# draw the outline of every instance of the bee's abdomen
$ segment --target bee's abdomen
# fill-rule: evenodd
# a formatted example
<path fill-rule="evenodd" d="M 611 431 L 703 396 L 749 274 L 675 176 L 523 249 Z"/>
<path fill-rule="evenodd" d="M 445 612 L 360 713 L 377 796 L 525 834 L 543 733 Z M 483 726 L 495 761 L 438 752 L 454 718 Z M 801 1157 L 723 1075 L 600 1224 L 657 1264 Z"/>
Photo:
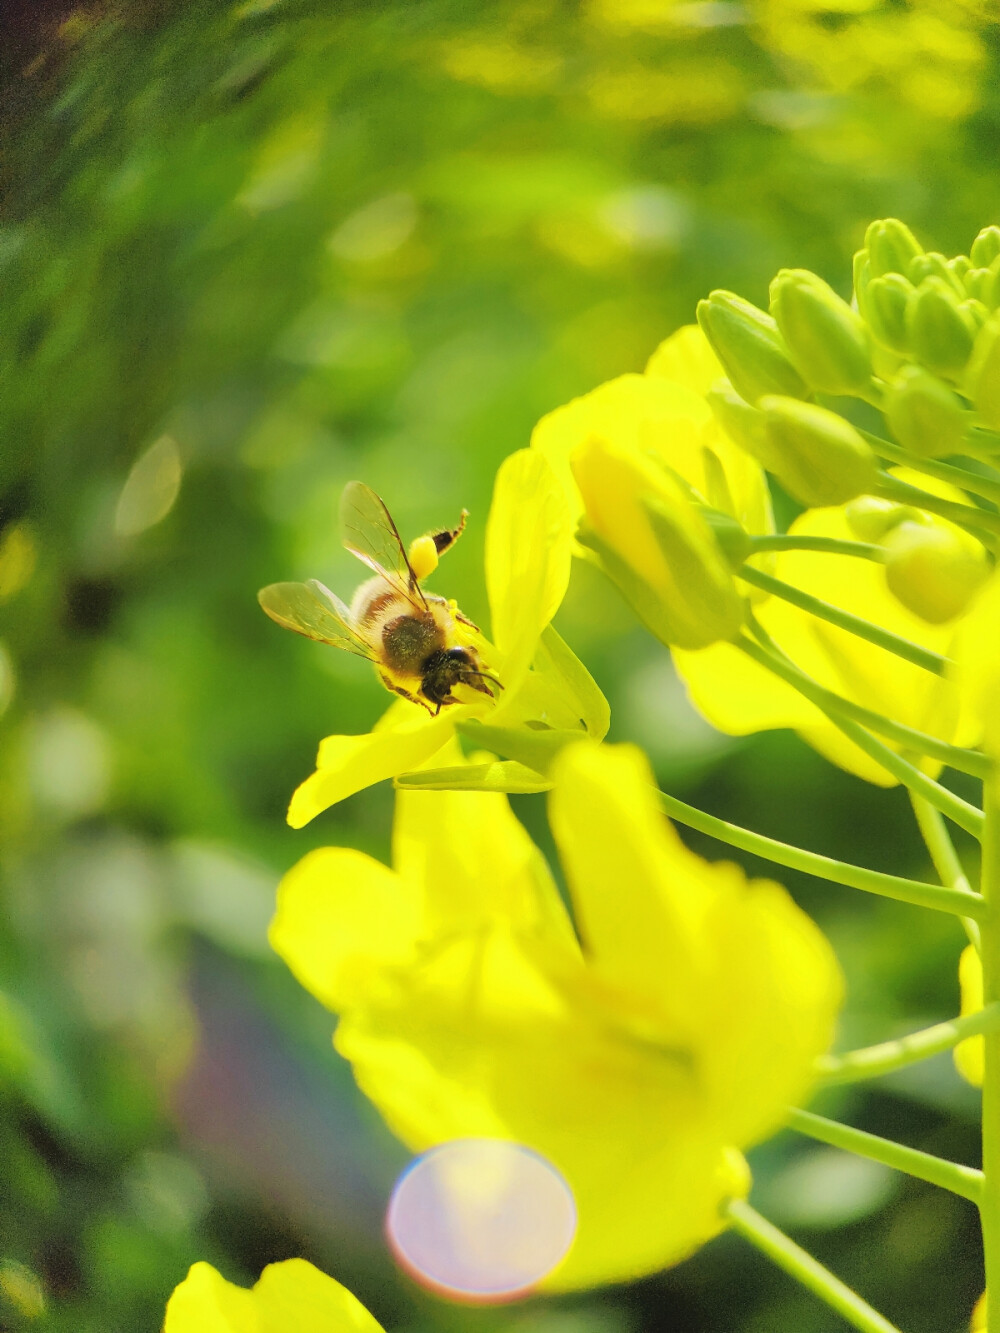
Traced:
<path fill-rule="evenodd" d="M 382 631 L 382 641 L 387 664 L 399 672 L 420 675 L 427 659 L 442 646 L 441 631 L 431 614 L 416 615 L 408 614 L 399 616 L 387 622 Z"/>

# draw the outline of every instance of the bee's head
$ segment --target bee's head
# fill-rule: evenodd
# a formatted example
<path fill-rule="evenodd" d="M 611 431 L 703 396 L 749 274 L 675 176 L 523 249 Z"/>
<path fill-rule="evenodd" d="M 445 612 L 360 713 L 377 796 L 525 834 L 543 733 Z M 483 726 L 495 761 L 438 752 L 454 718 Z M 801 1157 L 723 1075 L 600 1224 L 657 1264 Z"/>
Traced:
<path fill-rule="evenodd" d="M 444 705 L 460 702 L 452 694 L 453 687 L 459 684 L 467 685 L 480 692 L 494 698 L 494 687 L 502 688 L 500 682 L 494 677 L 483 671 L 478 659 L 472 649 L 457 646 L 435 652 L 425 664 L 420 692 L 439 710 Z"/>

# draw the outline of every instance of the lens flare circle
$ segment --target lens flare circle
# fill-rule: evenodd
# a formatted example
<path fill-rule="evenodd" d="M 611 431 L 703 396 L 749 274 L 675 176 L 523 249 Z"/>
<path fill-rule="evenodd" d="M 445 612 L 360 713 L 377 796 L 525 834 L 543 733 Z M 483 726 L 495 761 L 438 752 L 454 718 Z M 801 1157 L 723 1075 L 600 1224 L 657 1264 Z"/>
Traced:
<path fill-rule="evenodd" d="M 577 1225 L 576 1206 L 570 1187 L 555 1167 L 539 1154 L 513 1141 L 470 1137 L 438 1145 L 415 1159 L 396 1181 L 386 1213 L 386 1234 L 397 1262 L 423 1286 L 451 1299 L 480 1304 L 505 1302 L 526 1295 L 560 1263 L 572 1244 Z"/>

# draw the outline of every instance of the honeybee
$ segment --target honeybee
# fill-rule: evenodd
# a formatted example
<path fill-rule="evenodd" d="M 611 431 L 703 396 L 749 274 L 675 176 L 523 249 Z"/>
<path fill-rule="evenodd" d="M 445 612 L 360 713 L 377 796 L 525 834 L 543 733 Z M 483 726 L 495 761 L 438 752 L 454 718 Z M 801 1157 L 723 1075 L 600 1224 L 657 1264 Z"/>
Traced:
<path fill-rule="evenodd" d="M 478 633 L 475 625 L 460 613 L 455 603 L 423 590 L 419 581 L 435 569 L 439 559 L 463 532 L 468 512 L 463 510 L 458 526 L 416 538 L 407 554 L 396 526 L 381 498 L 364 483 L 352 481 L 344 489 L 340 509 L 343 545 L 375 573 L 357 588 L 349 607 L 318 580 L 270 584 L 257 597 L 265 613 L 277 623 L 307 637 L 343 649 L 373 662 L 383 686 L 437 715 L 444 706 L 460 702 L 451 691 L 460 683 L 494 698 L 501 682 L 484 669 L 475 648 L 463 640 L 456 621 Z"/>

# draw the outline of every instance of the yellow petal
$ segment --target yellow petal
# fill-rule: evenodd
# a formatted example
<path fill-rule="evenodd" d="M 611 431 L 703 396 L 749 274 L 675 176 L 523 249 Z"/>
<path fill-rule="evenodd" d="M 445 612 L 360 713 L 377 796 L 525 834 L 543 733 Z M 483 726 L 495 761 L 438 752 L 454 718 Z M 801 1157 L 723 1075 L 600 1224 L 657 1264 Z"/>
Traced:
<path fill-rule="evenodd" d="M 167 1304 L 163 1333 L 262 1333 L 253 1293 L 226 1281 L 212 1266 L 199 1261 L 192 1266 L 185 1280 L 176 1287 Z"/>
<path fill-rule="evenodd" d="M 320 744 L 316 771 L 293 792 L 287 818 L 293 828 L 301 828 L 323 810 L 368 786 L 419 766 L 443 746 L 453 732 L 453 718 L 446 709 L 435 718 L 417 706 L 400 701 L 405 712 L 393 705 L 383 720 L 391 718 L 391 725 L 384 725 L 365 735 L 327 737 Z"/>
<path fill-rule="evenodd" d="M 553 933 L 569 948 L 576 947 L 573 931 L 546 863 L 502 794 L 481 792 L 400 790 L 397 795 L 393 837 L 393 865 L 407 884 L 418 887 L 427 905 L 427 932 L 477 929 L 484 923 L 498 918 L 527 933 Z"/>
<path fill-rule="evenodd" d="M 695 707 L 716 729 L 731 735 L 743 735 L 770 728 L 815 726 L 822 723 L 823 716 L 818 709 L 785 683 L 730 644 L 716 643 L 701 650 L 687 651 L 673 647 L 671 652 L 678 674 L 685 683 L 688 695 Z"/>
<path fill-rule="evenodd" d="M 570 469 L 570 458 L 578 447 L 592 437 L 612 442 L 624 451 L 642 454 L 652 451 L 669 458 L 670 465 L 694 484 L 689 472 L 701 475 L 701 430 L 711 422 L 710 408 L 694 390 L 670 381 L 630 373 L 610 381 L 542 418 L 532 434 L 531 448 L 547 457 L 564 488 L 575 522 L 582 515 L 583 505 Z"/>
<path fill-rule="evenodd" d="M 984 995 L 982 964 L 975 947 L 971 944 L 962 951 L 959 963 L 959 978 L 961 997 L 961 1012 L 962 1016 L 979 1011 L 983 1007 Z M 976 1086 L 982 1086 L 984 1073 L 985 1045 L 983 1036 L 973 1036 L 959 1043 L 954 1050 L 954 1060 L 959 1073 L 970 1083 Z"/>
<path fill-rule="evenodd" d="M 591 965 L 617 989 L 605 996 L 606 1022 L 617 1012 L 623 1033 L 672 1049 L 691 1049 L 706 1096 L 701 1115 L 714 1122 L 720 1142 L 750 1143 L 781 1123 L 787 1105 L 810 1087 L 815 1058 L 829 1048 L 842 988 L 835 955 L 822 934 L 779 885 L 765 881 L 747 882 L 741 870 L 727 863 L 708 864 L 686 848 L 660 812 L 648 763 L 633 746 L 599 747 L 585 743 L 566 747 L 554 766 L 550 818 L 567 875 L 576 916 Z"/>
<path fill-rule="evenodd" d="M 651 1020 L 677 1025 L 681 1032 L 698 1022 L 697 1008 L 690 999 L 704 984 L 708 942 L 701 927 L 707 904 L 698 873 L 703 863 L 685 849 L 658 806 L 653 775 L 643 754 L 634 746 L 601 747 L 581 742 L 562 749 L 551 771 L 555 786 L 549 798 L 549 818 L 569 885 L 578 927 L 589 959 L 604 976 L 647 1000 Z M 664 977 L 672 978 L 668 989 L 663 986 Z"/>
<path fill-rule="evenodd" d="M 381 1326 L 348 1290 L 304 1260 L 294 1259 L 267 1266 L 252 1291 L 227 1282 L 214 1268 L 203 1262 L 196 1263 L 168 1301 L 164 1333 L 353 1333 L 381 1333 Z"/>
<path fill-rule="evenodd" d="M 694 324 L 681 327 L 659 345 L 648 361 L 645 372 L 647 376 L 671 379 L 705 396 L 715 381 L 724 376 L 725 372 L 699 325 Z"/>
<path fill-rule="evenodd" d="M 335 1011 L 365 995 L 368 982 L 383 968 L 401 965 L 409 961 L 422 930 L 423 898 L 418 882 L 408 882 L 372 858 L 351 848 L 321 848 L 305 856 L 282 880 L 278 890 L 277 910 L 268 934 L 271 945 L 306 989 Z"/>
<path fill-rule="evenodd" d="M 492 615 L 493 640 L 504 655 L 503 678 L 505 688 L 513 694 L 527 670 L 540 636 L 561 603 L 568 585 L 571 557 L 572 521 L 562 490 L 547 460 L 539 453 L 523 449 L 507 458 L 498 471 L 486 535 L 486 580 Z"/>
<path fill-rule="evenodd" d="M 706 1028 L 712 1035 L 703 1048 L 703 1069 L 722 1132 L 743 1146 L 760 1140 L 784 1122 L 786 1106 L 800 1102 L 813 1084 L 815 1060 L 830 1049 L 843 993 L 841 973 L 832 947 L 810 917 L 796 905 L 782 886 L 770 881 L 748 880 L 735 865 L 720 863 L 703 867 L 711 877 L 714 898 L 704 926 L 712 948 L 713 983 L 701 1000 Z"/>
<path fill-rule="evenodd" d="M 606 441 L 627 454 L 650 456 L 680 475 L 706 503 L 728 512 L 752 532 L 773 532 L 770 499 L 761 467 L 719 430 L 699 387 L 705 376 L 697 376 L 697 384 L 656 373 L 621 375 L 542 418 L 533 432 L 531 446 L 547 456 L 565 489 L 574 521 L 582 515 L 583 505 L 570 468 L 571 455 L 591 437 Z M 693 335 L 704 340 L 699 328 Z"/>
<path fill-rule="evenodd" d="M 352 1293 L 339 1283 L 304 1260 L 292 1259 L 265 1268 L 253 1292 L 261 1318 L 261 1333 L 382 1333 L 382 1327 Z"/>
<path fill-rule="evenodd" d="M 979 594 L 958 628 L 955 647 L 956 668 L 954 674 L 963 707 L 977 733 L 982 735 L 986 746 L 993 755 L 1000 756 L 1000 647 L 997 630 L 1000 619 L 1000 573 L 995 573 Z"/>

